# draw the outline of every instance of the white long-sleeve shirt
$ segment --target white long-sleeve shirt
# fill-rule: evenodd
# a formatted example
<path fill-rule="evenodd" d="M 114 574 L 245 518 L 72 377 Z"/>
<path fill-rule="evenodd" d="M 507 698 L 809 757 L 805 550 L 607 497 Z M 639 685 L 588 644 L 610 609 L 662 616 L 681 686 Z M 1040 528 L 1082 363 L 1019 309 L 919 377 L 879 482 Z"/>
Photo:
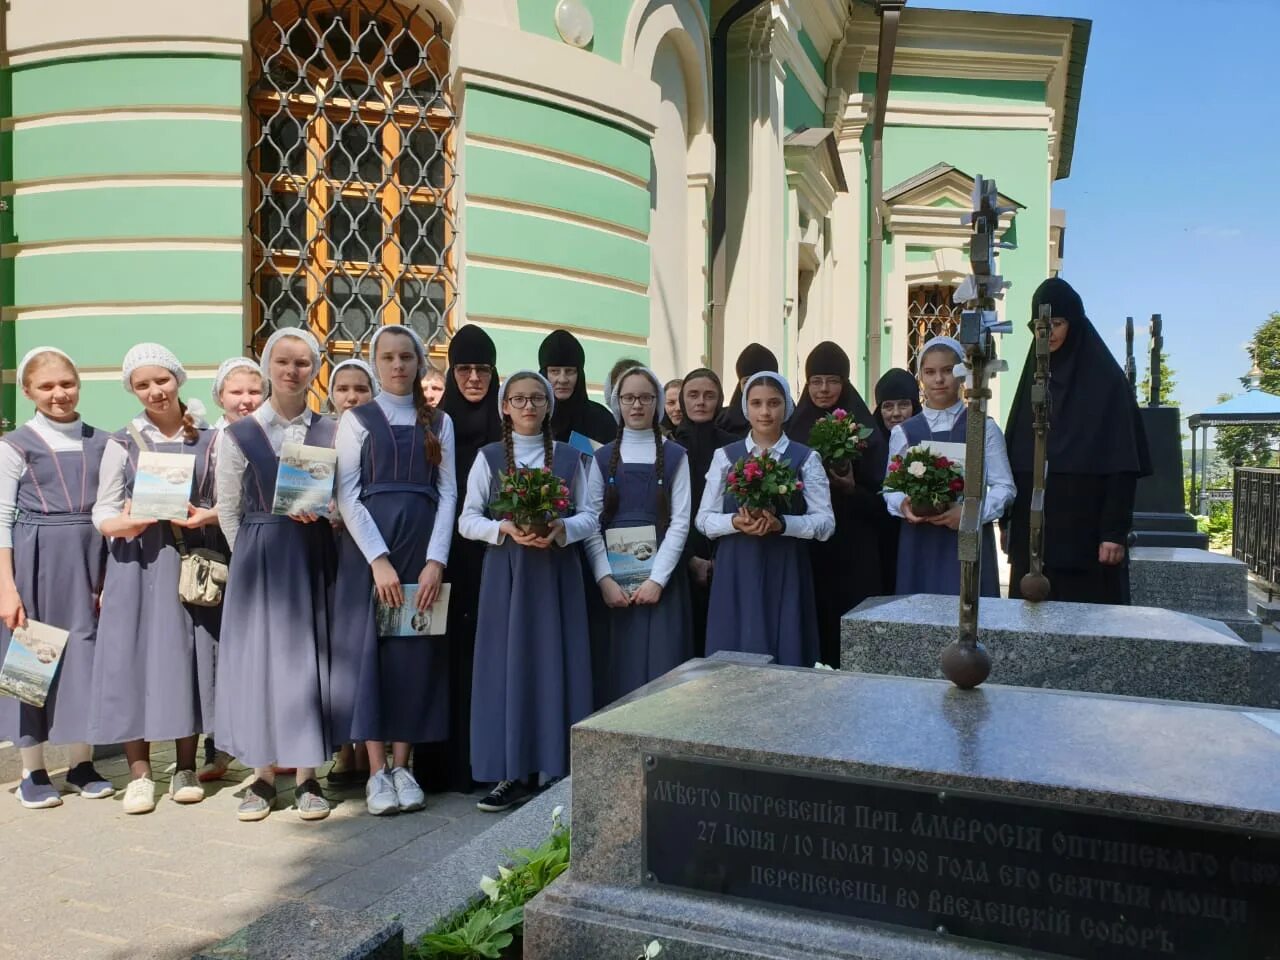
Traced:
<path fill-rule="evenodd" d="M 233 550 L 243 514 L 242 487 L 244 473 L 249 467 L 247 458 L 229 430 L 223 429 L 217 438 L 215 477 L 219 523 L 229 545 Z M 297 417 L 291 419 L 278 412 L 269 400 L 248 416 L 257 421 L 278 457 L 285 442 L 304 443 L 312 421 L 319 416 L 307 408 Z"/>
<path fill-rule="evenodd" d="M 128 495 L 125 472 L 128 461 L 128 453 L 124 445 L 110 440 L 104 450 L 100 466 L 98 491 L 92 514 L 93 524 L 101 531 L 102 523 L 121 514 Z M 181 425 L 173 435 L 166 435 L 143 413 L 139 413 L 131 422 L 134 427 L 149 444 L 180 443 L 184 442 L 184 429 Z"/>
<path fill-rule="evenodd" d="M 985 493 L 983 501 L 982 524 L 990 523 L 1000 518 L 1015 498 L 1016 490 L 1003 434 L 996 422 L 988 416 L 985 438 Z M 953 429 L 958 419 L 967 413 L 963 400 L 950 407 L 939 411 L 925 406 L 923 412 L 933 434 L 946 433 Z M 909 447 L 902 425 L 893 427 L 889 441 L 888 461 Z M 902 517 L 902 506 L 906 498 L 901 492 L 884 490 L 882 494 L 891 515 Z"/>
<path fill-rule="evenodd" d="M 691 490 L 687 457 L 682 457 L 668 494 L 670 499 L 671 519 L 654 559 L 649 578 L 664 588 L 679 563 L 690 528 Z M 623 429 L 620 464 L 654 464 L 656 459 L 656 447 L 652 430 Z M 598 582 L 610 573 L 605 541 L 598 528 L 587 538 L 584 545 L 594 578 Z M 605 479 L 594 458 L 590 465 L 587 493 L 588 509 L 598 515 L 603 511 Z"/>
<path fill-rule="evenodd" d="M 468 477 L 465 500 L 459 518 L 459 532 L 464 538 L 499 545 L 506 539 L 501 530 L 501 520 L 488 517 L 485 512 L 490 499 L 493 476 L 485 456 L 477 456 Z M 587 496 L 587 483 L 586 472 L 578 457 L 575 478 L 570 486 L 575 515 L 563 519 L 563 530 L 557 534 L 557 542 L 564 546 L 584 540 L 598 529 L 598 514 L 590 512 Z M 545 466 L 542 434 L 530 436 L 513 433 L 513 452 L 517 467 L 539 468 Z"/>
<path fill-rule="evenodd" d="M 10 443 L 0 443 L 0 549 L 13 547 L 12 532 L 17 513 L 16 497 L 20 481 L 27 470 L 25 458 L 22 452 Z M 37 412 L 27 424 L 48 446 L 52 453 L 77 452 L 83 449 L 83 423 L 79 418 L 67 423 L 54 421 Z"/>
<path fill-rule="evenodd" d="M 785 527 L 781 535 L 802 539 L 826 541 L 835 531 L 835 521 L 831 503 L 828 477 L 819 457 L 812 453 L 796 472 L 804 484 L 803 494 L 807 510 L 801 515 L 786 514 Z M 740 533 L 732 524 L 735 514 L 722 512 L 722 503 L 725 495 L 726 477 L 732 466 L 725 449 L 721 447 L 714 455 L 706 476 L 706 484 L 695 522 L 698 529 L 709 539 Z M 771 447 L 762 446 L 749 432 L 747 455 L 754 456 L 769 451 L 775 459 L 783 459 L 791 441 L 785 434 Z"/>
<path fill-rule="evenodd" d="M 340 418 L 336 441 L 337 455 L 338 505 L 345 527 L 369 563 L 389 553 L 384 539 L 369 511 L 361 500 L 361 455 L 368 431 L 357 417 L 345 414 Z M 442 457 L 437 469 L 437 487 L 439 495 L 434 522 L 424 562 L 434 560 L 447 566 L 457 505 L 454 435 L 451 417 L 441 412 L 438 433 Z M 418 418 L 412 395 L 398 396 L 383 391 L 370 402 L 378 405 L 392 426 L 413 426 Z"/>

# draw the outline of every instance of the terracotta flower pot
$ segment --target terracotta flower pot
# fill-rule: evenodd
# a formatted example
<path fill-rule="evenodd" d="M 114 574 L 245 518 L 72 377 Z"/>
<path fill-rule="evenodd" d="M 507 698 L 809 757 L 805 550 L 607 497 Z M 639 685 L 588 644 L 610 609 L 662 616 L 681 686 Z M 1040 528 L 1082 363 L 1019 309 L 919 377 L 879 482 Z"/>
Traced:
<path fill-rule="evenodd" d="M 927 518 L 941 515 L 949 509 L 950 504 L 919 503 L 909 499 L 908 502 L 911 512 L 921 518 Z"/>
<path fill-rule="evenodd" d="M 551 530 L 549 521 L 535 521 L 517 525 L 522 533 L 529 534 L 544 538 L 550 535 Z"/>

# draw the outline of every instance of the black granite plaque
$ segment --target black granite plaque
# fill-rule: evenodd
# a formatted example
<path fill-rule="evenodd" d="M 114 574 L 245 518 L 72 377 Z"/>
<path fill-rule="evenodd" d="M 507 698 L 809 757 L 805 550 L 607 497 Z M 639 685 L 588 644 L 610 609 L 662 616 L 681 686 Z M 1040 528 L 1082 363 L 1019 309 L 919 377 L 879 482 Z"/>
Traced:
<path fill-rule="evenodd" d="M 1174 957 L 1220 960 L 1276 960 L 1280 957 L 1280 838 L 967 794 L 785 772 L 699 759 L 656 756 L 645 758 L 644 869 L 647 883 L 894 924 L 1078 958 Z"/>

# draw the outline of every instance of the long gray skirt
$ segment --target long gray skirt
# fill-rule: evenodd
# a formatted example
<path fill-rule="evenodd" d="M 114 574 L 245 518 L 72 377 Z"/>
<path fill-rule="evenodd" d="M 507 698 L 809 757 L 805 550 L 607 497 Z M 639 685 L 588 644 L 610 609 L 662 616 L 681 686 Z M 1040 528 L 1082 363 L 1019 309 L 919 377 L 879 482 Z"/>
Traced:
<path fill-rule="evenodd" d="M 586 628 L 586 601 L 578 547 L 525 548 L 508 538 L 501 545 L 488 547 L 484 560 L 476 638 L 471 707 L 472 765 L 475 779 L 482 782 L 520 779 L 539 772 L 549 779 L 569 774 L 569 728 L 592 711 L 592 684 L 590 646 Z"/>
<path fill-rule="evenodd" d="M 603 685 L 597 696 L 596 709 L 602 708 L 684 663 L 693 656 L 692 615 L 689 579 L 681 566 L 673 572 L 658 604 L 608 609 L 605 643 L 598 648 L 604 661 L 595 672 Z"/>
<path fill-rule="evenodd" d="M 87 515 L 54 515 L 17 521 L 13 529 L 13 565 L 16 584 L 28 618 L 70 631 L 69 637 L 45 707 L 35 707 L 8 696 L 0 696 L 0 740 L 9 740 L 21 747 L 32 747 L 46 741 L 57 744 L 90 741 L 90 710 L 97 621 L 96 603 L 105 555 L 105 543 Z M 0 624 L 0 663 L 6 655 L 12 634 Z"/>
<path fill-rule="evenodd" d="M 217 663 L 215 739 L 219 747 L 252 768 L 273 765 L 315 768 L 329 759 L 335 746 L 328 735 L 330 694 L 328 586 L 325 573 L 333 535 L 326 521 L 306 524 L 282 516 L 247 514 L 238 532 L 224 603 L 223 632 Z"/>
<path fill-rule="evenodd" d="M 94 662 L 90 730 L 92 743 L 171 740 L 211 731 L 213 703 L 213 667 L 221 608 L 186 606 L 178 597 L 180 558 L 168 523 L 156 523 L 134 540 L 115 539 L 110 544 Z M 190 547 L 204 543 L 197 533 L 183 531 Z"/>

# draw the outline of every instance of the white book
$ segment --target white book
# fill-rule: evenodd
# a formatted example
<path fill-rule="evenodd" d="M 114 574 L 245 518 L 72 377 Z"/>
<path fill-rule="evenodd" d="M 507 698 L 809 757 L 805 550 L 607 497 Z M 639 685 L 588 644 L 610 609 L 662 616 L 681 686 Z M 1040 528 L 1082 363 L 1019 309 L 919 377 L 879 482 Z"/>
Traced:
<path fill-rule="evenodd" d="M 278 515 L 296 515 L 306 513 L 328 516 L 334 496 L 337 452 L 335 448 L 314 446 L 293 442 L 284 442 L 282 446 L 271 513 Z"/>
<path fill-rule="evenodd" d="M 69 633 L 65 630 L 29 619 L 26 626 L 13 631 L 6 655 L 0 667 L 0 693 L 37 707 L 44 706 L 61 661 Z"/>
<path fill-rule="evenodd" d="M 385 605 L 375 600 L 375 614 L 377 637 L 443 636 L 447 628 L 450 591 L 450 583 L 442 583 L 435 603 L 424 611 L 418 611 L 416 600 L 419 587 L 415 584 L 402 584 L 404 602 L 398 607 Z"/>
<path fill-rule="evenodd" d="M 605 530 L 605 541 L 607 558 L 613 578 L 626 593 L 630 594 L 650 578 L 657 551 L 656 527 L 650 526 L 618 527 Z"/>
<path fill-rule="evenodd" d="M 165 520 L 183 520 L 187 518 L 195 467 L 195 456 L 191 454 L 162 453 L 143 451 L 139 456 L 131 500 L 130 513 L 134 518 Z"/>

